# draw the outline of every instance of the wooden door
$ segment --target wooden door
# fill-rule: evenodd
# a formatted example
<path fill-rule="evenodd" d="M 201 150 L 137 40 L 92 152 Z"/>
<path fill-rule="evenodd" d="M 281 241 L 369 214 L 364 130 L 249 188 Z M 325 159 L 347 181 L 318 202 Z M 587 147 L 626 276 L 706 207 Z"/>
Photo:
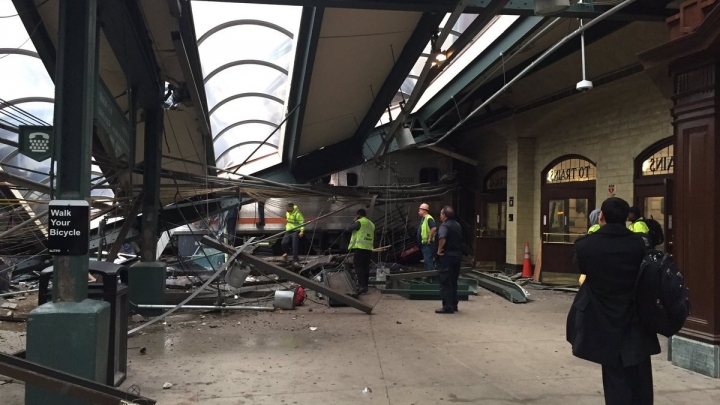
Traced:
<path fill-rule="evenodd" d="M 665 242 L 656 248 L 672 254 L 673 243 L 672 226 L 672 179 L 666 179 L 664 183 L 644 185 L 636 185 L 635 192 L 634 205 L 640 209 L 646 219 L 653 219 L 659 222 L 663 229 L 665 237 Z"/>
<path fill-rule="evenodd" d="M 573 284 L 577 282 L 576 271 L 573 266 L 574 248 L 573 244 L 577 238 L 585 234 L 589 226 L 589 214 L 595 207 L 595 181 L 583 183 L 574 187 L 570 185 L 564 185 L 560 187 L 544 186 L 542 192 L 541 222 L 542 242 L 542 266 L 541 281 L 551 283 Z"/>
<path fill-rule="evenodd" d="M 507 215 L 506 204 L 506 193 L 488 193 L 484 194 L 479 194 L 476 200 L 475 237 L 475 262 L 491 262 L 502 265 L 506 260 L 506 219 Z"/>

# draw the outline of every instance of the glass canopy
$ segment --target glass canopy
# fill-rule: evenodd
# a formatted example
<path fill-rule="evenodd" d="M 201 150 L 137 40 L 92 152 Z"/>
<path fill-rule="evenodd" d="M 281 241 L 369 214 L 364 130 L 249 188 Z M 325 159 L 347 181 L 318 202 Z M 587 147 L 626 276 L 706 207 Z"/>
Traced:
<path fill-rule="evenodd" d="M 302 8 L 282 6 L 194 1 L 192 6 L 208 105 L 217 166 L 226 170 L 243 165 L 239 173 L 249 174 L 271 166 L 280 162 L 281 132 L 278 128 L 285 116 L 287 99 L 290 83 L 289 75 L 294 57 L 294 41 L 298 30 Z"/>

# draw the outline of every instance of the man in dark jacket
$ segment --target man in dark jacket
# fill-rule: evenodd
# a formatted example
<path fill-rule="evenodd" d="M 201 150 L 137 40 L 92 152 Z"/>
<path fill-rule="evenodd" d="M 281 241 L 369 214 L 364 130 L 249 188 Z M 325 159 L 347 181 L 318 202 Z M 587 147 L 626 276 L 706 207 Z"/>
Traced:
<path fill-rule="evenodd" d="M 576 263 L 579 271 L 588 276 L 574 300 L 567 321 L 567 339 L 572 345 L 573 355 L 602 365 L 603 384 L 606 405 L 651 405 L 653 401 L 653 382 L 650 356 L 661 352 L 656 334 L 641 328 L 637 322 L 634 309 L 634 287 L 641 262 L 645 253 L 645 244 L 640 234 L 635 234 L 624 226 L 630 209 L 628 203 L 619 198 L 613 197 L 602 203 L 600 218 L 606 222 L 597 232 L 582 237 L 575 242 Z"/>
<path fill-rule="evenodd" d="M 440 217 L 442 222 L 438 231 L 439 240 L 437 254 L 439 260 L 438 273 L 440 288 L 440 293 L 443 307 L 435 311 L 437 313 L 446 314 L 450 314 L 458 311 L 458 304 L 459 302 L 457 293 L 462 255 L 462 230 L 460 224 L 453 218 L 455 217 L 454 210 L 449 206 L 445 206 L 441 211 Z"/>

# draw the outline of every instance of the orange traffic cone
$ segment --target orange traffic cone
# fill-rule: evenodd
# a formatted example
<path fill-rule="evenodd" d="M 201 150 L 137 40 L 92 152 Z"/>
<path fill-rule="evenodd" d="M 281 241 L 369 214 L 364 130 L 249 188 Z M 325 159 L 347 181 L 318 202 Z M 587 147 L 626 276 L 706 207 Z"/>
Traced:
<path fill-rule="evenodd" d="M 533 275 L 531 264 L 529 247 L 529 243 L 527 241 L 525 247 L 524 260 L 522 274 L 523 279 L 524 278 L 531 278 Z"/>

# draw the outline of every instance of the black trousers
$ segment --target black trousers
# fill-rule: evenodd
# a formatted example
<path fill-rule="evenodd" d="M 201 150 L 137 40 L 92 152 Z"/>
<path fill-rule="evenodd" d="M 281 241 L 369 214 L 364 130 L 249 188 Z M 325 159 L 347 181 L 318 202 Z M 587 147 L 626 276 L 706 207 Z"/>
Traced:
<path fill-rule="evenodd" d="M 602 366 L 602 373 L 605 401 L 606 405 L 653 405 L 653 382 L 651 360 L 649 356 L 646 360 L 637 365 L 626 367 L 619 366 L 617 367 Z"/>
<path fill-rule="evenodd" d="M 299 232 L 287 232 L 284 236 L 281 243 L 284 253 L 292 253 L 292 258 L 294 262 L 299 262 L 299 247 L 300 241 Z"/>
<path fill-rule="evenodd" d="M 355 249 L 354 254 L 353 261 L 355 273 L 358 280 L 358 284 L 360 289 L 367 289 L 369 282 L 369 273 L 372 255 L 372 251 L 364 249 Z"/>
<path fill-rule="evenodd" d="M 459 302 L 457 293 L 458 287 L 458 283 L 461 261 L 460 257 L 444 255 L 439 257 L 439 264 L 438 275 L 440 287 L 439 290 L 442 301 L 442 306 L 445 311 L 457 311 Z"/>

